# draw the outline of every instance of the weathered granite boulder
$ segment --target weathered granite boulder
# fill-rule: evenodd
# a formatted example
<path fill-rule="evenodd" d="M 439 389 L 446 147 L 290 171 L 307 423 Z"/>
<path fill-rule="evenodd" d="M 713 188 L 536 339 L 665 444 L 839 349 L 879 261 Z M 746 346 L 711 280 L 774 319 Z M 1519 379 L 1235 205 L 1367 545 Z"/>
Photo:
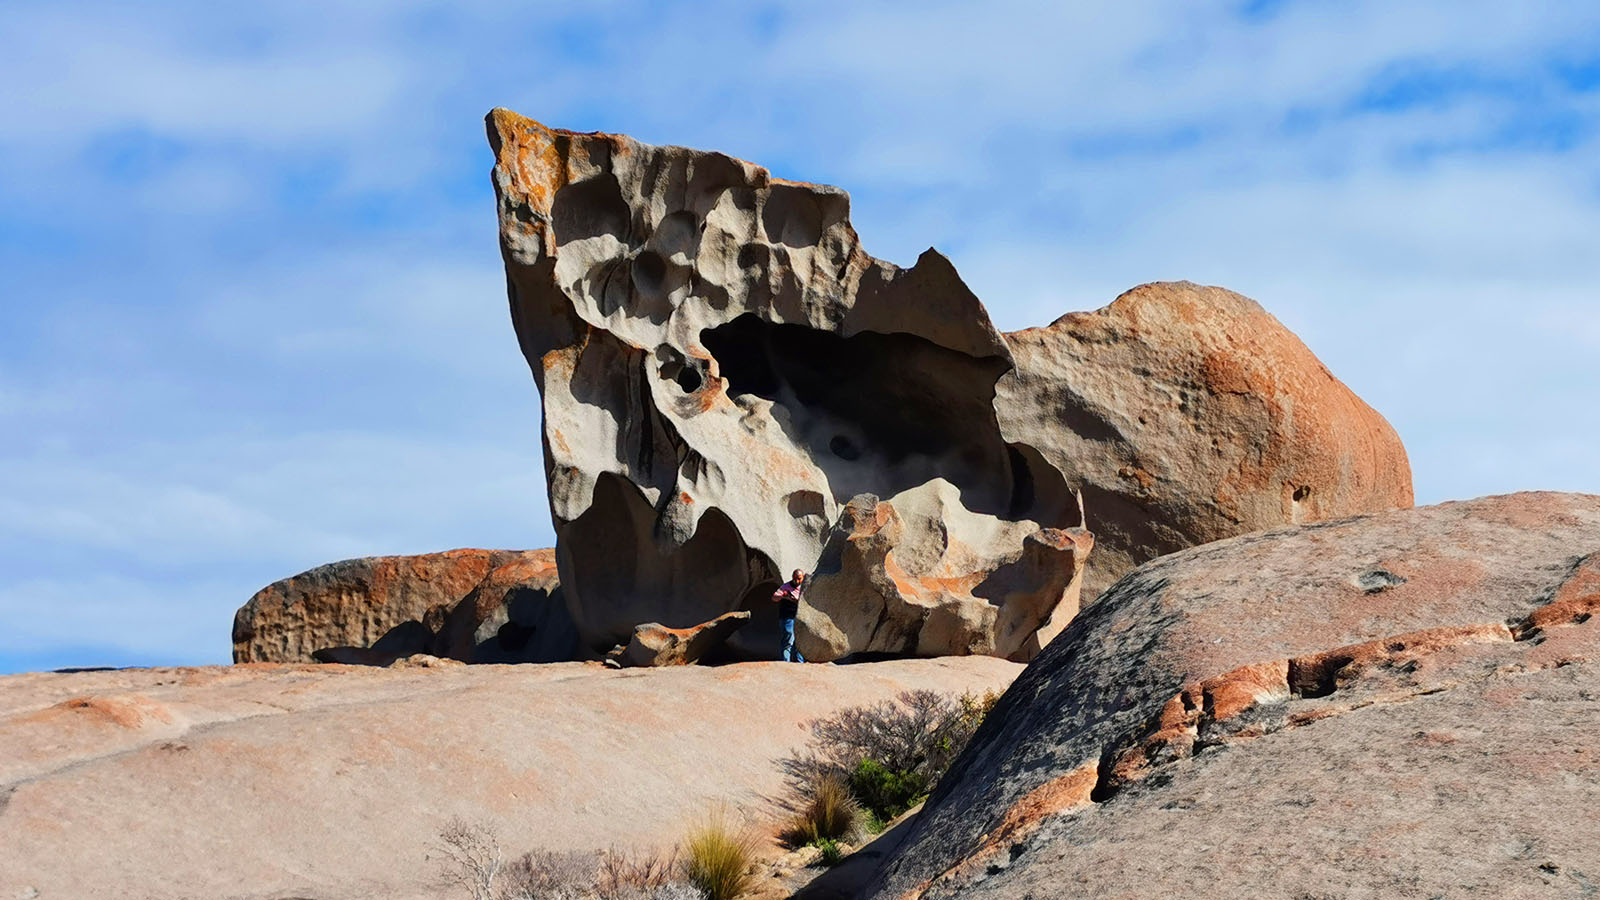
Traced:
<path fill-rule="evenodd" d="M 1413 505 L 1411 474 L 1404 447 L 1390 425 L 1328 371 L 1302 342 L 1256 302 L 1227 290 L 1184 282 L 1135 287 L 1099 311 L 1064 315 L 1050 326 L 1006 334 L 1015 367 L 998 382 L 995 408 L 1006 439 L 1034 447 L 1084 495 L 1097 543 L 1084 586 L 1091 599 L 1136 565 L 1176 550 L 1257 530 Z"/>
<path fill-rule="evenodd" d="M 750 620 L 751 614 L 747 611 L 737 611 L 724 614 L 706 623 L 682 629 L 668 628 L 657 623 L 647 623 L 637 626 L 628 643 L 607 656 L 608 663 L 620 667 L 653 667 L 692 664 L 704 658 L 726 642 L 730 636 Z"/>
<path fill-rule="evenodd" d="M 1132 572 L 1087 609 L 1019 676 L 863 894 L 872 898 L 1057 897 L 1567 896 L 1588 892 L 1600 868 L 1600 762 L 1593 737 L 1600 732 L 1600 512 L 1600 496 L 1519 494 L 1341 520 L 1230 539 L 1166 556 Z"/>
<path fill-rule="evenodd" d="M 940 478 L 884 501 L 862 494 L 845 505 L 825 544 L 807 597 L 823 594 L 831 602 L 801 606 L 797 640 L 802 654 L 811 659 L 833 659 L 855 652 L 916 656 L 982 654 L 1024 661 L 1031 659 L 1078 612 L 1084 564 L 1094 540 L 1084 529 L 1053 529 L 976 514 L 962 506 L 957 488 Z M 982 554 L 965 542 L 978 537 L 979 547 L 1013 547 L 1005 559 Z"/>
<path fill-rule="evenodd" d="M 424 555 L 356 559 L 325 565 L 267 586 L 237 611 L 233 628 L 234 662 L 330 662 L 385 666 L 416 653 L 475 663 L 563 661 L 578 658 L 577 640 L 558 582 L 553 550 L 514 551 L 467 549 Z"/>
<path fill-rule="evenodd" d="M 1075 488 L 1083 488 L 1092 528 L 1103 502 L 1106 533 L 1094 542 L 1109 562 L 1091 586 L 1156 553 L 1274 524 L 1409 504 L 1409 473 L 1395 435 L 1267 315 L 1236 315 L 1234 294 L 1195 292 L 1222 305 L 1214 323 L 1162 330 L 1113 310 L 1120 341 L 1076 340 L 1070 327 L 1003 337 L 947 259 L 930 249 L 908 270 L 868 256 L 849 222 L 849 197 L 840 189 L 775 178 L 764 168 L 717 153 L 645 145 L 624 136 L 557 131 L 506 110 L 493 110 L 487 120 L 512 320 L 542 396 L 545 465 L 566 603 L 584 647 L 597 652 L 626 640 L 641 621 L 682 628 L 733 610 L 752 610 L 754 623 L 732 638 L 742 653 L 774 655 L 777 631 L 767 596 L 791 569 L 819 569 L 799 638 L 815 660 L 862 652 L 1026 655 L 1049 636 L 989 630 L 1059 627 L 1075 604 L 1089 545 Z M 851 503 L 900 509 L 901 526 L 848 549 L 860 519 L 845 509 Z M 1383 449 L 1373 456 L 1303 447 L 1328 435 L 1291 414 L 1303 405 L 1312 418 Z M 1052 347 L 1110 341 L 1106 358 L 1085 365 L 1080 387 L 1076 360 L 1051 358 Z M 906 505 L 927 505 L 930 490 L 949 515 L 906 528 Z M 1176 448 L 1201 463 L 1164 469 L 1147 457 Z M 1159 490 L 1135 503 L 1125 483 L 1143 472 Z M 1100 453 L 1141 469 L 1105 477 Z M 1141 347 L 1140 335 L 1181 345 L 1204 336 L 1205 346 Z M 910 582 L 893 578 L 893 560 L 917 563 Z M 1143 416 L 1156 436 L 1117 423 Z M 1263 340 L 1275 354 L 1260 366 L 1251 361 Z M 1389 479 L 1405 490 L 1354 489 Z M 1249 457 L 1257 437 L 1270 460 Z M 1101 384 L 1119 369 L 1126 385 Z"/>

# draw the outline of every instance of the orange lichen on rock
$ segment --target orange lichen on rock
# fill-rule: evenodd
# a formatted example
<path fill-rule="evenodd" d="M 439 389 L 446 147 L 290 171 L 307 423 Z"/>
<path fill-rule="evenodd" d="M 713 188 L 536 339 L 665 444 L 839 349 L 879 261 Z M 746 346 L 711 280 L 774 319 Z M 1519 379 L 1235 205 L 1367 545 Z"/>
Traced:
<path fill-rule="evenodd" d="M 1253 300 L 1221 288 L 1178 282 L 1140 285 L 1098 311 L 1064 315 L 1050 325 L 1006 334 L 1017 368 L 998 382 L 996 408 L 1009 439 L 1031 444 L 1085 492 L 1092 528 L 1103 533 L 1086 590 L 1097 595 L 1133 566 L 1165 553 L 1251 531 L 1412 505 L 1413 497 L 1408 459 L 1394 428 L 1329 372 L 1304 343 Z M 1096 516 L 1110 521 L 1096 528 Z"/>
<path fill-rule="evenodd" d="M 1528 635 L 1547 627 L 1587 621 L 1600 607 L 1600 552 L 1589 556 L 1580 562 L 1573 573 L 1557 590 L 1549 602 L 1535 609 L 1517 626 L 1519 635 Z"/>
<path fill-rule="evenodd" d="M 507 654 L 520 653 L 534 659 L 571 659 L 572 647 L 542 649 L 524 644 L 510 652 L 486 640 L 515 616 L 530 630 L 535 616 L 549 626 L 565 615 L 559 592 L 557 565 L 552 550 L 514 551 L 459 549 L 432 554 L 356 559 L 322 566 L 265 587 L 236 613 L 233 634 L 236 663 L 332 661 L 382 665 L 418 652 L 470 661 L 513 661 Z M 522 598 L 514 612 L 509 606 L 512 597 Z"/>

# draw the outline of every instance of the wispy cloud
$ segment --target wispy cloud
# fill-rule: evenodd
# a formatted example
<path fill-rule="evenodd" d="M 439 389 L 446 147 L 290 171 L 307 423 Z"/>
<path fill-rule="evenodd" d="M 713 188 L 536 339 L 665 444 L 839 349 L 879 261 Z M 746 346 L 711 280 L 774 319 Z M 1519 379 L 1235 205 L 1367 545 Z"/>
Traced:
<path fill-rule="evenodd" d="M 1056 3 L 861 3 L 607 2 L 569 6 L 334 0 L 317 4 L 10 3 L 0 45 L 0 235 L 0 640 L 0 668 L 106 660 L 224 659 L 231 610 L 265 582 L 337 556 L 482 544 L 525 546 L 549 542 L 535 395 L 506 320 L 480 116 L 502 104 L 564 127 L 625 131 L 647 141 L 721 148 L 797 178 L 835 182 L 853 191 L 855 220 L 870 251 L 904 263 L 931 243 L 949 253 L 1004 327 L 1021 327 L 1105 302 L 1136 282 L 1177 277 L 1227 285 L 1258 298 L 1402 431 L 1424 502 L 1531 486 L 1600 491 L 1600 420 L 1572 412 L 1593 405 L 1600 257 L 1589 249 L 1600 222 L 1600 6 L 1585 2 L 1512 4 L 1487 0 Z"/>

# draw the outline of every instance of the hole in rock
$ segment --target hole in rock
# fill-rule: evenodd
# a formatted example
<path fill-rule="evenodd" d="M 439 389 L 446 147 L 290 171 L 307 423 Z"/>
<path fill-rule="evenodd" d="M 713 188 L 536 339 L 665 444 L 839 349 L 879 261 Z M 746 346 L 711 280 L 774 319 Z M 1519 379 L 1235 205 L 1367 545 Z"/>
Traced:
<path fill-rule="evenodd" d="M 762 222 L 768 240 L 794 248 L 809 247 L 819 242 L 826 226 L 838 217 L 824 211 L 823 203 L 831 201 L 831 197 L 821 196 L 808 189 L 775 184 L 768 193 L 763 207 Z"/>
<path fill-rule="evenodd" d="M 1331 655 L 1290 659 L 1288 664 L 1287 681 L 1292 696 L 1307 699 L 1321 698 L 1333 694 L 1337 688 L 1339 671 L 1353 661 L 1353 657 L 1342 655 Z"/>
<path fill-rule="evenodd" d="M 625 242 L 630 230 L 631 210 L 614 175 L 609 172 L 583 180 L 570 183 L 557 190 L 551 202 L 551 218 L 557 245 L 562 246 L 574 241 L 605 235 L 609 235 Z"/>
<path fill-rule="evenodd" d="M 1311 495 L 1311 488 L 1308 486 L 1298 486 L 1293 492 L 1292 498 L 1296 502 L 1303 502 Z"/>
<path fill-rule="evenodd" d="M 1372 569 L 1358 575 L 1355 579 L 1356 586 L 1368 594 L 1375 594 L 1406 583 L 1407 579 L 1383 569 Z"/>
<path fill-rule="evenodd" d="M 642 292 L 653 293 L 659 290 L 663 283 L 666 273 L 666 262 L 661 255 L 653 251 L 643 251 L 632 262 L 632 277 L 637 288 Z"/>
<path fill-rule="evenodd" d="M 1032 519 L 1049 526 L 1076 525 L 1076 505 L 1062 502 L 1070 494 L 1060 474 L 1037 454 L 1010 447 L 1000 434 L 992 406 L 995 382 L 1009 367 L 1002 357 L 975 358 L 910 334 L 865 332 L 847 337 L 799 325 L 771 323 L 747 313 L 723 325 L 701 332 L 701 343 L 715 357 L 732 399 L 751 394 L 785 407 L 788 415 L 779 417 L 788 436 L 826 473 L 834 498 L 842 502 L 862 492 L 886 498 L 941 476 L 960 489 L 965 507 L 999 517 Z"/>
<path fill-rule="evenodd" d="M 673 380 L 685 393 L 694 393 L 703 386 L 704 377 L 698 365 L 688 362 L 681 358 L 675 349 L 664 347 L 657 349 L 656 357 L 660 360 L 659 373 L 661 377 Z"/>
<path fill-rule="evenodd" d="M 703 378 L 698 368 L 690 365 L 682 365 L 673 377 L 678 386 L 686 393 L 692 393 L 699 390 L 703 384 Z"/>
<path fill-rule="evenodd" d="M 810 517 L 825 517 L 826 508 L 823 496 L 817 492 L 806 490 L 800 490 L 787 495 L 786 500 L 788 510 L 790 515 L 795 518 Z"/>

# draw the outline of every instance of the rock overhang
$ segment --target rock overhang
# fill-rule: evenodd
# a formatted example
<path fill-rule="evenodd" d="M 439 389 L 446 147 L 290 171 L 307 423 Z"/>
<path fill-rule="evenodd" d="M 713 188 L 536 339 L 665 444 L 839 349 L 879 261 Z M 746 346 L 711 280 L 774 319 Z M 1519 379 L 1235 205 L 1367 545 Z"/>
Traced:
<path fill-rule="evenodd" d="M 1231 459 L 1172 472 L 1141 456 L 1139 444 L 1159 442 L 1119 419 L 1178 395 L 1192 410 L 1207 399 L 1223 420 L 1214 432 L 1258 427 L 1269 445 L 1303 449 L 1285 418 L 1279 382 L 1246 383 L 1265 395 L 1229 407 L 1225 396 L 1238 387 L 1206 376 L 1256 370 L 1236 365 L 1257 346 L 1284 347 L 1291 381 L 1321 364 L 1268 315 L 1235 308 L 1237 295 L 1184 285 L 1133 290 L 1106 310 L 1015 335 L 1002 335 L 949 260 L 930 248 L 909 270 L 869 257 L 849 221 L 849 196 L 838 188 L 774 178 L 765 168 L 718 153 L 644 144 L 620 135 L 562 131 L 499 108 L 487 117 L 512 319 L 544 400 L 544 450 L 563 584 L 580 631 L 595 649 L 622 639 L 641 621 L 687 626 L 742 607 L 762 616 L 766 593 L 792 568 L 812 569 L 835 540 L 847 505 L 862 497 L 892 509 L 939 479 L 952 487 L 973 531 L 955 534 L 944 520 L 903 538 L 908 547 L 862 556 L 868 571 L 917 555 L 925 571 L 989 573 L 1024 556 L 1018 531 L 1081 527 L 1085 494 L 1112 571 L 1089 575 L 1094 590 L 1149 555 L 1283 521 L 1269 495 L 1295 474 Z M 808 598 L 825 619 L 887 616 L 868 596 L 907 600 L 923 622 L 888 645 L 847 646 L 851 653 L 1021 652 L 984 640 L 946 647 L 924 634 L 933 610 L 971 605 L 947 591 L 909 598 L 890 570 L 862 575 L 884 591 L 836 580 L 824 566 Z M 1193 313 L 1210 303 L 1253 334 L 1198 361 L 1185 358 L 1181 333 L 1153 351 L 1137 343 L 1140 327 L 1114 327 L 1126 311 L 1160 312 L 1209 334 Z M 1170 384 L 1165 371 L 1103 390 L 1092 376 L 1082 385 L 1058 356 L 1082 357 L 1078 330 L 1107 324 L 1134 367 L 1149 373 L 1152 352 L 1191 384 Z M 1409 487 L 1342 493 L 1339 482 L 1365 479 L 1371 460 L 1339 472 L 1313 450 L 1290 461 L 1318 471 L 1316 517 L 1409 504 Z M 1398 443 L 1377 414 L 1343 403 L 1347 390 L 1324 371 L 1333 408 L 1384 448 Z M 1069 574 L 1060 596 L 1030 599 L 1029 606 L 1077 606 L 1083 579 Z M 1192 428 L 1182 449 L 1196 460 L 1210 452 L 1205 428 Z M 1082 552 L 1076 552 L 1046 565 L 1082 576 Z M 1299 398 L 1299 415 L 1317 418 L 1319 396 Z M 1113 474 L 1099 472 L 1101 457 L 1126 460 Z M 1149 495 L 1177 482 L 1177 502 Z M 1216 450 L 1218 456 L 1251 454 L 1242 446 Z M 740 635 L 772 634 L 758 624 Z M 1031 579 L 1054 590 L 1059 578 Z"/>

